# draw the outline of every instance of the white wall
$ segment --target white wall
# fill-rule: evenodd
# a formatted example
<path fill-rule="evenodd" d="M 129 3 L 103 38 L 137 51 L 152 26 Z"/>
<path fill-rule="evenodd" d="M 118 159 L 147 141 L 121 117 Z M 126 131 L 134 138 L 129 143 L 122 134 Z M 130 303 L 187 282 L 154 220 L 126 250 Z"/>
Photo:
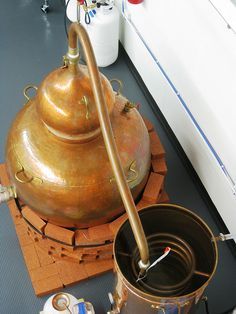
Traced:
<path fill-rule="evenodd" d="M 181 0 L 177 1 L 169 0 L 145 0 L 141 5 L 130 5 L 126 7 L 121 34 L 121 40 L 124 46 L 158 105 L 162 111 L 196 170 L 218 210 L 231 232 L 236 232 L 236 198 L 233 192 L 236 175 L 236 143 L 234 139 L 236 132 L 236 34 L 228 28 L 225 22 L 207 0 Z M 122 0 L 117 0 L 118 5 L 122 4 Z"/>

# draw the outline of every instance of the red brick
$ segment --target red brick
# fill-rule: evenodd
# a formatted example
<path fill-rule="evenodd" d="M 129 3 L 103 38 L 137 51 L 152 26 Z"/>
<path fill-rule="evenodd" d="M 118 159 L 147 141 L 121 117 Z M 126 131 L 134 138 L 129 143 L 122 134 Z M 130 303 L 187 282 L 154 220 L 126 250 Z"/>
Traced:
<path fill-rule="evenodd" d="M 22 247 L 22 251 L 28 270 L 30 270 L 35 269 L 40 267 L 40 263 L 36 251 L 34 244 L 29 244 L 29 245 Z"/>
<path fill-rule="evenodd" d="M 150 133 L 151 154 L 151 158 L 153 159 L 157 159 L 162 158 L 165 156 L 165 151 L 163 146 L 157 134 L 153 131 L 151 132 Z"/>
<path fill-rule="evenodd" d="M 142 199 L 140 201 L 136 206 L 137 210 L 139 210 L 143 208 L 147 207 L 155 203 L 151 202 L 149 202 Z"/>
<path fill-rule="evenodd" d="M 26 206 L 25 202 L 22 200 L 18 198 L 18 202 L 21 208 L 24 208 L 22 207 Z"/>
<path fill-rule="evenodd" d="M 26 222 L 23 223 L 25 224 L 21 224 L 17 226 L 16 231 L 18 235 L 25 234 L 27 234 L 28 226 Z"/>
<path fill-rule="evenodd" d="M 68 245 L 63 245 L 62 244 L 61 249 L 69 252 L 73 252 L 75 250 L 74 246 L 68 246 L 70 245 L 66 246 Z"/>
<path fill-rule="evenodd" d="M 98 251 L 99 250 L 101 246 L 97 246 L 93 247 L 88 247 L 80 248 L 80 252 L 83 254 L 88 254 L 97 255 Z"/>
<path fill-rule="evenodd" d="M 67 256 L 67 255 L 62 257 L 61 260 L 66 261 L 68 261 L 73 263 L 77 262 L 75 263 L 80 263 L 82 260 L 82 256 L 83 254 L 81 252 L 77 251 L 72 254 Z"/>
<path fill-rule="evenodd" d="M 82 260 L 82 254 L 74 255 L 76 254 L 70 255 L 66 255 L 63 253 L 59 255 L 56 255 L 54 258 L 55 262 L 63 261 L 64 262 L 68 262 L 74 264 L 72 263 L 77 263 L 79 264 Z"/>
<path fill-rule="evenodd" d="M 88 245 L 90 241 L 88 233 L 88 230 L 86 229 L 83 229 L 75 231 L 75 245 Z"/>
<path fill-rule="evenodd" d="M 47 245 L 51 246 L 49 247 L 54 247 L 56 251 L 61 252 L 59 251 L 65 250 L 71 252 L 75 251 L 74 250 L 74 247 L 69 245 L 63 245 L 57 242 L 50 239 L 47 239 Z"/>
<path fill-rule="evenodd" d="M 113 243 L 111 243 L 98 250 L 98 256 L 105 255 L 112 255 L 113 253 Z"/>
<path fill-rule="evenodd" d="M 84 264 L 85 270 L 87 271 L 88 277 L 92 277 L 103 273 L 113 269 L 113 260 L 96 260 L 96 262 L 88 262 Z"/>
<path fill-rule="evenodd" d="M 103 252 L 112 252 L 113 250 L 113 242 L 108 244 L 107 244 L 101 247 L 99 247 L 98 254 L 102 253 Z"/>
<path fill-rule="evenodd" d="M 165 176 L 167 172 L 167 167 L 166 163 L 165 158 L 160 158 L 162 159 L 152 159 L 152 168 L 155 173 L 157 173 L 161 174 Z"/>
<path fill-rule="evenodd" d="M 158 200 L 162 185 L 163 185 L 164 180 L 164 176 L 158 174 L 153 172 L 151 172 L 151 173 L 146 186 L 143 194 L 143 198 L 142 198 L 144 201 L 156 203 Z"/>
<path fill-rule="evenodd" d="M 23 223 L 25 221 L 22 218 L 22 216 L 18 208 L 17 208 L 15 200 L 14 199 L 7 202 L 11 215 L 11 216 L 13 220 L 15 225 L 18 225 Z"/>
<path fill-rule="evenodd" d="M 35 247 L 38 257 L 39 261 L 41 266 L 44 266 L 54 263 L 54 261 L 52 257 L 48 255 L 47 250 L 45 249 L 43 249 L 37 245 L 35 245 Z"/>
<path fill-rule="evenodd" d="M 45 222 L 35 213 L 27 206 L 25 206 L 22 210 L 22 214 L 24 218 L 38 230 L 42 232 L 44 232 L 44 229 L 46 225 L 46 222 Z"/>
<path fill-rule="evenodd" d="M 21 224 L 22 222 L 21 216 L 14 199 L 7 202 L 7 203 L 11 213 L 12 218 L 15 224 Z M 5 186 L 9 186 L 10 184 L 10 182 L 7 173 L 5 164 L 0 164 L 0 172 L 1 184 Z"/>
<path fill-rule="evenodd" d="M 15 225 L 15 226 L 20 225 L 26 222 L 24 220 L 23 217 L 20 212 L 13 214 L 11 210 L 11 217 Z"/>
<path fill-rule="evenodd" d="M 6 186 L 10 185 L 10 182 L 8 177 L 6 168 L 5 164 L 0 164 L 0 170 L 1 184 Z"/>
<path fill-rule="evenodd" d="M 13 215 L 11 211 L 11 216 L 13 221 L 15 225 L 15 226 L 20 225 L 26 222 L 24 220 L 20 213 Z"/>
<path fill-rule="evenodd" d="M 50 259 L 54 260 L 54 258 L 60 258 L 62 254 L 64 255 L 68 255 L 73 254 L 74 248 L 69 246 L 62 246 L 61 244 L 46 238 L 42 239 L 40 239 L 38 243 L 37 241 L 36 247 L 38 247 L 46 253 Z"/>
<path fill-rule="evenodd" d="M 82 254 L 97 256 L 95 255 L 99 255 L 103 253 L 112 253 L 113 249 L 113 241 L 112 243 L 102 245 L 102 246 L 93 247 L 81 248 L 80 251 Z"/>
<path fill-rule="evenodd" d="M 64 285 L 67 286 L 74 283 L 78 282 L 87 278 L 88 278 L 88 276 L 87 272 L 83 263 L 79 263 L 64 261 L 63 261 L 60 260 L 55 262 L 57 267 L 59 276 Z"/>
<path fill-rule="evenodd" d="M 75 231 L 75 245 L 82 245 L 80 246 L 87 245 L 99 245 L 104 243 L 104 241 L 100 240 L 92 240 L 89 236 L 88 229 L 83 229 Z"/>
<path fill-rule="evenodd" d="M 28 244 L 32 244 L 34 243 L 31 237 L 26 233 L 22 234 L 17 234 L 19 242 L 22 248 L 23 247 L 30 245 Z"/>
<path fill-rule="evenodd" d="M 49 247 L 51 243 L 54 244 L 55 242 L 50 240 L 45 237 L 44 238 L 40 238 L 38 244 L 37 242 L 37 247 L 41 247 L 39 248 L 46 251 L 47 250 L 48 250 Z"/>
<path fill-rule="evenodd" d="M 166 191 L 163 190 L 158 200 L 158 203 L 169 203 L 170 200 L 168 194 L 167 195 Z"/>
<path fill-rule="evenodd" d="M 15 224 L 21 224 L 22 222 L 21 215 L 16 204 L 15 200 L 14 199 L 7 202 L 7 203 L 10 210 L 11 215 L 13 220 Z M 5 186 L 9 186 L 10 184 L 10 182 L 7 173 L 5 164 L 0 164 L 0 172 L 1 184 Z"/>
<path fill-rule="evenodd" d="M 46 279 L 49 277 L 56 275 L 58 275 L 58 271 L 57 267 L 54 262 L 53 264 L 46 265 L 44 266 L 40 266 L 39 268 L 33 269 L 29 271 L 32 282 L 38 281 L 41 280 Z"/>
<path fill-rule="evenodd" d="M 97 257 L 97 255 L 96 254 L 92 255 L 94 254 L 83 254 L 81 258 L 82 261 L 86 262 L 91 261 L 95 261 Z"/>
<path fill-rule="evenodd" d="M 109 224 L 103 224 L 98 226 L 89 228 L 88 231 L 89 238 L 93 241 L 98 242 L 102 241 L 105 242 L 106 240 L 110 240 L 113 239 L 113 235 L 109 227 Z"/>
<path fill-rule="evenodd" d="M 113 254 L 111 253 L 106 253 L 99 255 L 97 258 L 97 260 L 105 260 L 112 259 L 113 258 Z"/>
<path fill-rule="evenodd" d="M 35 291 L 35 294 L 38 296 L 43 296 L 57 291 L 63 288 L 63 284 L 60 279 L 58 275 L 54 275 L 45 279 L 37 281 L 32 283 Z"/>
<path fill-rule="evenodd" d="M 74 241 L 74 232 L 58 226 L 54 225 L 50 223 L 47 223 L 44 230 L 46 236 L 48 236 L 54 239 L 58 240 L 67 244 L 72 245 Z"/>
<path fill-rule="evenodd" d="M 142 117 L 148 131 L 148 132 L 152 132 L 154 129 L 154 128 L 151 122 L 149 122 L 151 121 L 146 118 Z"/>
<path fill-rule="evenodd" d="M 79 261 L 81 260 L 83 254 L 80 249 L 77 248 L 73 253 L 74 254 L 70 256 L 75 259 L 73 260 L 76 261 L 76 260 Z"/>
<path fill-rule="evenodd" d="M 112 222 L 109 225 L 109 227 L 111 231 L 113 234 L 114 235 L 115 235 L 120 227 L 127 219 L 127 214 L 123 214 L 123 215 L 116 219 Z"/>
<path fill-rule="evenodd" d="M 15 225 L 16 232 L 21 246 L 26 246 L 30 244 L 33 244 L 33 240 L 32 239 L 28 234 L 28 227 L 24 220 L 22 224 Z"/>

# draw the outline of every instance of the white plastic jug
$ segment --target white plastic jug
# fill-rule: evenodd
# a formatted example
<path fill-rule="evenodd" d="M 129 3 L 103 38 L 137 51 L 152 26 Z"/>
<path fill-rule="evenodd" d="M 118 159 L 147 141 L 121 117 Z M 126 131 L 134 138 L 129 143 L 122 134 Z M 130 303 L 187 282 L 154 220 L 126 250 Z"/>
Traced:
<path fill-rule="evenodd" d="M 85 22 L 85 12 L 82 5 L 80 11 L 80 20 L 81 24 L 85 27 L 89 35 L 92 45 L 98 66 L 102 67 L 106 67 L 115 62 L 118 56 L 119 44 L 119 11 L 115 6 L 113 0 L 108 0 L 104 1 L 96 1 L 101 4 L 100 7 L 96 7 L 88 10 Z M 78 4 L 77 0 L 70 0 L 70 1 L 67 7 L 67 17 L 73 22 L 77 21 L 78 15 Z M 91 0 L 87 0 L 88 7 L 92 4 Z"/>

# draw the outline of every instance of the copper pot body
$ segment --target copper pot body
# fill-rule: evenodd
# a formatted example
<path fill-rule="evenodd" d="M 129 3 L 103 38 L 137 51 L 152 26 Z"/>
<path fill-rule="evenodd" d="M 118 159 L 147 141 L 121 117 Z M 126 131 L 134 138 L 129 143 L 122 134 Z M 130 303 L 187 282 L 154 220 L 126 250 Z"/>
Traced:
<path fill-rule="evenodd" d="M 112 313 L 133 314 L 144 314 L 160 313 L 167 314 L 178 314 L 195 313 L 204 292 L 215 272 L 218 260 L 218 251 L 216 242 L 214 236 L 209 228 L 202 219 L 195 214 L 185 208 L 174 205 L 167 204 L 155 205 L 143 209 L 139 212 L 141 221 L 147 238 L 151 263 L 162 254 L 158 255 L 159 248 L 167 245 L 171 247 L 170 254 L 152 269 L 144 280 L 136 282 L 139 269 L 136 263 L 141 259 L 137 254 L 137 249 L 128 220 L 121 226 L 116 236 L 114 243 L 114 252 L 116 279 L 115 291 L 113 295 L 115 303 Z M 192 260 L 192 267 L 189 267 L 187 259 Z"/>
<path fill-rule="evenodd" d="M 115 218 L 124 211 L 121 199 L 108 157 L 100 129 L 88 72 L 86 66 L 73 65 L 59 68 L 48 75 L 41 84 L 34 98 L 28 101 L 19 113 L 13 123 L 9 132 L 6 149 L 6 161 L 7 169 L 11 183 L 15 186 L 18 198 L 33 209 L 40 217 L 54 224 L 66 227 L 73 227 L 84 228 L 108 222 Z M 125 112 L 124 107 L 128 100 L 114 92 L 108 80 L 102 74 L 100 75 L 102 87 L 122 165 L 134 199 L 138 197 L 145 185 L 148 177 L 150 166 L 150 147 L 149 136 L 142 118 L 135 108 Z"/>

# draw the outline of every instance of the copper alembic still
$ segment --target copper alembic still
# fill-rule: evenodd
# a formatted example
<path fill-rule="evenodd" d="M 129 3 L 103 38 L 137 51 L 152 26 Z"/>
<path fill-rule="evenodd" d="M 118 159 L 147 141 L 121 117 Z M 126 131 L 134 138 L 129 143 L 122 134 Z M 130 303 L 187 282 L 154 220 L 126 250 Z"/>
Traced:
<path fill-rule="evenodd" d="M 10 130 L 7 142 L 6 155 L 6 163 L 9 177 L 15 188 L 18 197 L 35 211 L 42 218 L 58 226 L 84 228 L 105 223 L 122 213 L 123 207 L 101 133 L 99 118 L 95 102 L 104 102 L 112 121 L 112 126 L 117 146 L 121 156 L 122 164 L 134 198 L 136 199 L 144 187 L 148 177 L 150 165 L 150 147 L 148 133 L 141 117 L 137 110 L 131 110 L 125 115 L 125 107 L 127 100 L 121 96 L 116 97 L 108 80 L 102 75 L 98 75 L 95 63 L 92 57 L 91 50 L 87 49 L 88 68 L 82 65 L 78 65 L 79 54 L 77 48 L 75 31 L 72 26 L 69 43 L 70 47 L 66 60 L 66 65 L 54 71 L 47 76 L 38 88 L 36 97 L 28 101 L 15 120 Z M 81 41 L 86 48 L 89 43 L 84 33 L 81 37 Z M 101 79 L 101 87 L 99 93 L 96 87 Z"/>
<path fill-rule="evenodd" d="M 127 99 L 115 93 L 106 77 L 99 73 L 89 38 L 84 28 L 78 23 L 72 23 L 69 32 L 69 47 L 63 66 L 50 73 L 36 90 L 36 95 L 26 103 L 15 119 L 9 132 L 6 149 L 6 166 L 10 183 L 8 187 L 1 186 L 1 201 L 17 198 L 18 202 L 26 204 L 43 221 L 56 226 L 79 230 L 104 224 L 120 216 L 125 210 L 128 217 L 119 229 L 115 237 L 113 250 L 116 278 L 115 290 L 111 297 L 112 308 L 109 313 L 127 313 L 131 314 L 156 313 L 194 313 L 206 287 L 215 273 L 218 257 L 217 240 L 205 222 L 195 214 L 188 210 L 179 206 L 167 204 L 152 205 L 137 211 L 135 201 L 141 195 L 149 176 L 151 163 L 150 144 L 148 132 L 139 113 Z M 87 66 L 79 64 L 78 38 L 84 51 Z"/>

